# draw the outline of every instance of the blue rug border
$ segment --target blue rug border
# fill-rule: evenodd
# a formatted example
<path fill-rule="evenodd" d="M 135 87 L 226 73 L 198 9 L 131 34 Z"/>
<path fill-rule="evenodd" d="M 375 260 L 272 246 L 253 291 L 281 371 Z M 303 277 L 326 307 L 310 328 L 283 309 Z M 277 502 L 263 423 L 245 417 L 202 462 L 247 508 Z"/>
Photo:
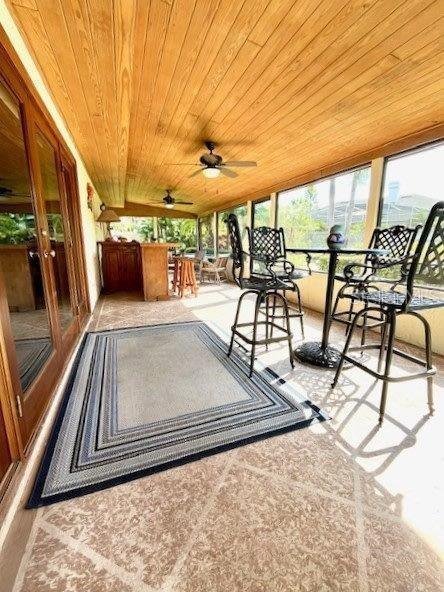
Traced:
<path fill-rule="evenodd" d="M 35 480 L 34 484 L 25 509 L 35 509 L 100 491 L 173 468 L 246 445 L 307 427 L 313 423 L 329 420 L 329 416 L 307 398 L 304 402 L 317 413 L 317 417 L 309 418 L 298 423 L 222 445 L 161 464 L 124 475 L 62 493 L 42 498 L 43 490 L 60 429 L 63 421 L 88 334 L 107 333 L 132 329 L 142 329 L 148 327 L 158 327 L 168 325 L 194 324 L 205 325 L 214 332 L 209 324 L 199 320 L 188 321 L 134 326 L 92 331 L 86 331 L 82 338 L 66 384 L 60 405 Z M 269 367 L 263 367 L 266 372 L 281 385 L 288 383 Z"/>

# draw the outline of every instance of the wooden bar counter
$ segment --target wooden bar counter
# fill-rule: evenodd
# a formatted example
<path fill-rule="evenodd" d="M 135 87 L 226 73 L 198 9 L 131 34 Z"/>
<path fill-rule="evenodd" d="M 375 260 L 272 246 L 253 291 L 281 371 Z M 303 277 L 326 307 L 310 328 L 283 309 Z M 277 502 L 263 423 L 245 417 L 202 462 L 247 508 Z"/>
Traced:
<path fill-rule="evenodd" d="M 142 268 L 143 288 L 143 296 L 145 301 L 168 300 L 169 296 L 168 265 L 168 250 L 181 246 L 175 243 L 140 243 Z"/>

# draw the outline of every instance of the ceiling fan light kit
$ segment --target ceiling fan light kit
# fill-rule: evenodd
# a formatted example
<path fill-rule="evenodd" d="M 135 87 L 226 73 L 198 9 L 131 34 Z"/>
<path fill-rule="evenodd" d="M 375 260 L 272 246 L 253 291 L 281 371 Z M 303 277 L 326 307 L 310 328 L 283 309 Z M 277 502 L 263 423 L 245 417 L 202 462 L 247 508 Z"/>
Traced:
<path fill-rule="evenodd" d="M 201 167 L 190 174 L 189 178 L 195 177 L 201 173 L 208 179 L 218 178 L 221 173 L 225 176 L 231 178 L 235 178 L 239 175 L 229 167 L 256 167 L 257 163 L 254 161 L 224 161 L 221 156 L 213 152 L 216 145 L 213 141 L 205 141 L 204 143 L 209 152 L 201 155 L 199 159 L 199 163 L 195 165 Z M 175 165 L 189 166 L 190 163 L 172 163 Z"/>
<path fill-rule="evenodd" d="M 211 179 L 217 178 L 220 174 L 220 169 L 215 167 L 206 167 L 202 169 L 203 174 L 206 178 Z"/>

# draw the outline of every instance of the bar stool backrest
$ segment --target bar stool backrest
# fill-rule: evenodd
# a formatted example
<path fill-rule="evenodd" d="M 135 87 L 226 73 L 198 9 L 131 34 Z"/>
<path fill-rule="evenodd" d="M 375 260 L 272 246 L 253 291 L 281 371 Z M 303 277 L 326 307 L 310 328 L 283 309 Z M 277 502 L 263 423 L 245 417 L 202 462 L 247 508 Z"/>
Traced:
<path fill-rule="evenodd" d="M 411 228 L 401 225 L 396 225 L 383 229 L 379 228 L 375 228 L 370 243 L 369 248 L 378 248 L 387 251 L 387 255 L 378 256 L 377 259 L 378 264 L 386 264 L 395 259 L 403 259 L 409 254 L 419 230 L 421 229 L 421 225 Z M 374 261 L 374 256 L 370 255 L 369 259 Z"/>
<path fill-rule="evenodd" d="M 231 254 L 233 261 L 233 276 L 237 284 L 241 287 L 242 280 L 244 276 L 244 265 L 245 259 L 243 250 L 241 237 L 238 220 L 236 214 L 229 214 L 227 221 L 226 220 L 231 249 Z"/>
<path fill-rule="evenodd" d="M 407 282 L 407 304 L 413 295 L 414 288 L 415 284 L 422 284 L 431 287 L 444 287 L 444 201 L 436 203 L 432 208 L 426 221 L 417 245 L 413 259 L 408 271 Z"/>
<path fill-rule="evenodd" d="M 256 255 L 263 257 L 267 257 L 270 260 L 275 260 L 281 257 L 285 257 L 285 244 L 282 227 L 278 229 L 270 227 L 263 226 L 258 228 L 248 229 L 250 253 Z"/>
<path fill-rule="evenodd" d="M 286 256 L 284 232 L 282 228 L 277 229 L 270 227 L 264 226 L 252 229 L 248 228 L 249 250 L 250 254 L 265 258 L 270 261 L 275 261 Z M 270 276 L 266 268 L 265 263 L 255 260 L 252 256 L 250 259 L 250 273 L 255 275 Z"/>

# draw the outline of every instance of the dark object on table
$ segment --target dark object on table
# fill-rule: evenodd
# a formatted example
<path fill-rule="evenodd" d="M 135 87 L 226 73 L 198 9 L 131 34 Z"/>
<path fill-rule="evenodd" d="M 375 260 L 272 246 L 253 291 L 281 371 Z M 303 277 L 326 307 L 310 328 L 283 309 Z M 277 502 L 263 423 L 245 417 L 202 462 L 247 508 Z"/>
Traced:
<path fill-rule="evenodd" d="M 277 290 L 284 290 L 293 288 L 289 278 L 294 271 L 294 267 L 290 262 L 281 260 L 279 264 L 287 272 L 286 276 L 278 276 L 274 269 L 276 262 L 268 258 L 255 255 L 243 251 L 241 237 L 237 217 L 233 214 L 229 214 L 227 221 L 228 230 L 232 252 L 233 266 L 233 275 L 236 282 L 241 289 L 246 291 L 242 293 L 239 299 L 234 323 L 232 327 L 232 334 L 228 354 L 231 354 L 234 342 L 236 336 L 251 346 L 250 363 L 250 369 L 249 376 L 252 377 L 256 349 L 257 345 L 267 345 L 286 340 L 289 347 L 290 364 L 294 367 L 294 363 L 291 339 L 292 338 L 287 301 Z M 240 310 L 243 299 L 250 294 L 256 297 L 254 317 L 253 322 L 243 323 L 238 323 Z M 254 260 L 264 262 L 267 274 L 244 276 L 246 255 Z M 270 295 L 280 300 L 286 322 L 284 327 L 277 325 L 270 309 Z M 266 313 L 264 321 L 258 321 L 259 309 L 265 302 Z M 258 325 L 265 325 L 265 338 L 259 338 L 257 334 Z M 253 336 L 249 337 L 238 329 L 247 329 L 253 327 Z M 272 328 L 280 332 L 279 337 L 272 337 L 269 332 Z"/>
<path fill-rule="evenodd" d="M 295 293 L 297 301 L 296 307 L 293 307 L 287 302 L 289 309 L 289 318 L 300 318 L 302 338 L 304 338 L 303 312 L 301 304 L 301 296 L 296 280 L 306 277 L 307 273 L 293 269 L 291 275 L 288 275 L 283 266 L 279 271 L 279 261 L 285 262 L 286 256 L 285 236 L 282 228 L 278 229 L 264 226 L 259 228 L 248 229 L 249 245 L 249 249 L 252 256 L 250 259 L 250 275 L 262 276 L 265 277 L 269 276 L 265 261 L 270 260 L 276 263 L 275 273 L 280 277 L 286 277 L 292 287 L 288 289 Z M 276 309 L 278 299 L 273 299 L 273 314 L 276 319 L 280 318 L 285 320 L 285 316 L 281 310 L 281 316 L 277 316 Z M 266 307 L 262 307 L 260 312 L 266 314 Z M 286 290 L 284 290 L 282 295 L 286 298 Z M 273 335 L 273 329 L 271 329 L 271 335 Z M 259 257 L 259 260 L 253 257 Z"/>
<path fill-rule="evenodd" d="M 364 258 L 364 264 L 352 263 L 345 267 L 343 275 L 336 275 L 335 279 L 344 282 L 337 295 L 331 316 L 335 320 L 346 325 L 346 335 L 352 322 L 354 301 L 350 299 L 350 305 L 347 311 L 337 312 L 339 301 L 348 293 L 361 292 L 369 289 L 369 284 L 373 280 L 378 267 L 396 260 L 403 259 L 409 255 L 417 235 L 422 226 L 418 225 L 412 228 L 401 225 L 396 225 L 385 229 L 375 228 L 368 248 L 384 249 L 387 253 L 381 256 L 369 254 Z M 394 269 L 396 273 L 393 279 L 393 287 L 406 282 L 406 267 L 398 264 L 398 269 Z M 365 344 L 365 331 L 363 331 L 361 343 Z M 363 323 L 367 325 L 365 318 Z"/>
<path fill-rule="evenodd" d="M 437 372 L 432 363 L 431 333 L 429 323 L 418 311 L 444 306 L 444 301 L 414 293 L 416 283 L 423 283 L 429 286 L 444 286 L 444 202 L 435 203 L 429 214 L 414 254 L 403 259 L 384 265 L 379 265 L 378 269 L 386 269 L 400 264 L 405 265 L 407 274 L 405 294 L 394 290 L 383 291 L 375 289 L 353 293 L 344 297 L 364 303 L 364 308 L 355 315 L 341 357 L 332 386 L 335 388 L 345 360 L 368 373 L 375 378 L 383 381 L 379 415 L 379 424 L 383 421 L 386 403 L 388 384 L 392 382 L 400 382 L 426 376 L 428 385 L 428 404 L 431 415 L 433 411 L 433 375 Z M 397 317 L 404 314 L 414 316 L 424 325 L 426 357 L 425 361 L 395 348 L 394 343 Z M 359 347 L 350 347 L 351 339 L 360 319 L 374 312 L 381 315 L 384 320 L 381 332 L 381 341 L 377 344 L 369 344 Z M 390 374 L 393 353 L 423 367 L 423 371 L 405 376 L 394 376 Z M 348 355 L 348 352 L 358 349 L 379 349 L 378 371 L 374 371 Z M 384 372 L 381 371 L 385 356 Z"/>
<path fill-rule="evenodd" d="M 327 238 L 327 246 L 331 249 L 341 249 L 345 242 L 345 238 L 343 226 L 339 224 L 336 224 L 331 227 L 329 236 Z"/>
<path fill-rule="evenodd" d="M 304 253 L 309 261 L 313 254 L 327 254 L 329 259 L 326 294 L 325 299 L 325 308 L 323 324 L 322 339 L 320 342 L 306 342 L 296 348 L 295 355 L 300 361 L 327 368 L 334 368 L 339 364 L 340 356 L 340 352 L 335 348 L 329 345 L 329 334 L 331 322 L 331 312 L 333 296 L 334 278 L 335 278 L 337 261 L 339 255 L 383 255 L 384 251 L 380 249 L 351 249 L 347 248 L 343 249 L 315 248 L 287 248 L 287 252 L 294 253 Z"/>

